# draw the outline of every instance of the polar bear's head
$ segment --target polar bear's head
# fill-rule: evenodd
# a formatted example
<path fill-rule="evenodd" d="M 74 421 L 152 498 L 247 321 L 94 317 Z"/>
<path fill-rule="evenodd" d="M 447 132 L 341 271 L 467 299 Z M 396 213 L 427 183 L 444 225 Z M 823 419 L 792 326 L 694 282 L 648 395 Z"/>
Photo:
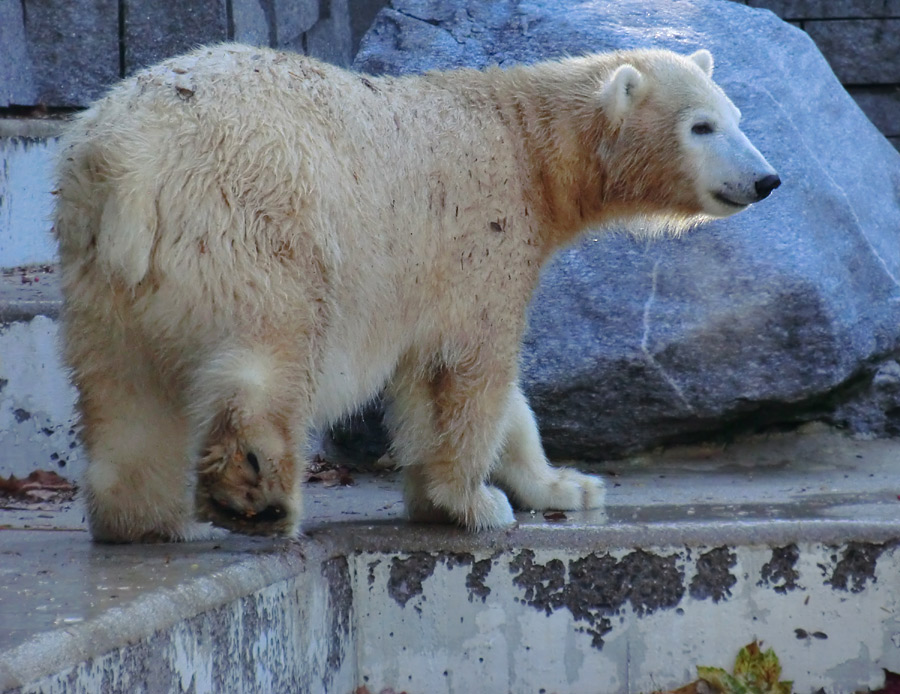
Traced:
<path fill-rule="evenodd" d="M 661 206 L 693 218 L 726 217 L 766 198 L 781 182 L 777 173 L 740 129 L 741 112 L 712 80 L 713 58 L 707 50 L 701 50 L 684 57 L 667 51 L 641 51 L 619 54 L 622 61 L 607 75 L 600 92 L 601 108 L 616 131 L 616 161 L 634 165 L 638 192 L 651 197 L 656 196 Z M 654 181 L 655 187 L 641 185 L 644 181 Z"/>

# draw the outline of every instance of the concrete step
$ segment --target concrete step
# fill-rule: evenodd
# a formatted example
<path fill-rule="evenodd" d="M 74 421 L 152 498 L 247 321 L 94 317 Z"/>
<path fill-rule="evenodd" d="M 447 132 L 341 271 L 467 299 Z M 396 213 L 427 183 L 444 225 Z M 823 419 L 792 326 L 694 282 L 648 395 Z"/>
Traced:
<path fill-rule="evenodd" d="M 649 692 L 694 680 L 696 664 L 730 667 L 738 648 L 757 638 L 774 648 L 796 692 L 856 692 L 881 687 L 884 670 L 900 670 L 900 564 L 896 441 L 853 441 L 834 431 L 817 430 L 752 439 L 725 449 L 709 447 L 675 450 L 606 467 L 610 501 L 605 513 L 518 513 L 516 528 L 474 536 L 450 527 L 412 525 L 403 520 L 398 474 L 357 475 L 353 487 L 307 486 L 307 536 L 295 542 L 224 536 L 214 542 L 147 546 L 103 546 L 90 543 L 79 504 L 9 504 L 0 514 L 0 691 L 33 692 L 353 692 L 358 687 L 414 692 Z"/>

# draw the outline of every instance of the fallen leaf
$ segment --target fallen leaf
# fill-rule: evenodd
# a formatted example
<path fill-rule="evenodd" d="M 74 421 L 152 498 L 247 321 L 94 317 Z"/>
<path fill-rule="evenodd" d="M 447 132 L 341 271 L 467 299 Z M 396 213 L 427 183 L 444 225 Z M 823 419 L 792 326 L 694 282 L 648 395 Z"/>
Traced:
<path fill-rule="evenodd" d="M 306 478 L 306 482 L 321 482 L 325 487 L 344 486 L 350 486 L 354 484 L 354 480 L 350 474 L 348 468 L 341 466 L 337 466 L 323 469 L 309 471 Z"/>
<path fill-rule="evenodd" d="M 0 494 L 27 500 L 44 501 L 51 499 L 68 500 L 73 497 L 76 489 L 75 485 L 55 472 L 43 470 L 34 470 L 26 478 L 20 479 L 13 475 L 7 478 L 0 477 Z"/>
<path fill-rule="evenodd" d="M 732 675 L 721 668 L 697 666 L 698 680 L 678 689 L 654 694 L 792 694 L 792 681 L 778 681 L 781 674 L 781 667 L 777 657 L 772 649 L 761 651 L 759 642 L 753 641 L 738 652 Z"/>

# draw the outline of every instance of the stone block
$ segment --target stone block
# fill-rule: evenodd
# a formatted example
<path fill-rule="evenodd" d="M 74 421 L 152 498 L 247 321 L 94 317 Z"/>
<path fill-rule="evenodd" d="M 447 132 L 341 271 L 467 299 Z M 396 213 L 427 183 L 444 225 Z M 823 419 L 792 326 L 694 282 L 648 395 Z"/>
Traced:
<path fill-rule="evenodd" d="M 827 59 L 841 82 L 845 84 L 874 84 L 900 83 L 900 19 L 884 19 L 880 20 L 852 20 L 806 21 L 803 26 Z"/>
<path fill-rule="evenodd" d="M 275 18 L 271 0 L 232 0 L 232 36 L 235 41 L 256 46 L 275 46 Z"/>
<path fill-rule="evenodd" d="M 205 2 L 170 2 L 166 0 L 121 0 L 124 14 L 124 71 L 126 75 L 166 58 L 186 52 L 204 44 L 224 41 L 229 38 L 227 0 L 209 0 Z"/>
<path fill-rule="evenodd" d="M 752 7 L 769 9 L 781 17 L 787 19 L 837 19 L 860 18 L 892 18 L 900 17 L 900 0 L 747 0 L 746 4 Z"/>
<path fill-rule="evenodd" d="M 85 0 L 78 2 L 67 0 L 24 0 L 24 26 L 32 75 L 36 91 L 34 103 L 55 107 L 85 106 L 98 97 L 120 77 L 119 53 L 118 0 Z"/>
<path fill-rule="evenodd" d="M 306 35 L 306 50 L 309 55 L 342 67 L 349 67 L 353 58 L 353 49 L 351 23 L 348 0 L 323 0 L 322 15 L 319 21 Z"/>
<path fill-rule="evenodd" d="M 381 9 L 389 4 L 388 0 L 350 0 L 349 4 L 351 31 L 352 54 L 355 55 L 359 48 L 360 42 L 362 38 L 371 26 L 376 16 Z"/>
<path fill-rule="evenodd" d="M 900 137 L 900 87 L 895 86 L 887 87 L 851 87 L 849 91 L 859 106 L 882 133 L 889 137 Z"/>
<path fill-rule="evenodd" d="M 320 0 L 271 0 L 276 28 L 277 47 L 303 52 L 303 35 L 312 28 L 321 19 L 327 22 L 328 15 L 327 6 L 329 0 L 322 0 L 322 4 L 326 6 L 320 14 Z"/>
<path fill-rule="evenodd" d="M 37 102 L 37 91 L 34 83 L 30 58 L 28 53 L 24 23 L 23 5 L 19 2 L 0 2 L 0 44 L 3 48 L 4 57 L 0 62 L 0 108 L 12 105 L 31 105 Z"/>

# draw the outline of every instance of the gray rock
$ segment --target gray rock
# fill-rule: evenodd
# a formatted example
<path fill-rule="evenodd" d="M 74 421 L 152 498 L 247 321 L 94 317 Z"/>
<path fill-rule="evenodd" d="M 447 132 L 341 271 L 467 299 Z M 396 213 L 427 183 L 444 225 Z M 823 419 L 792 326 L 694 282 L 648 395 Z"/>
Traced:
<path fill-rule="evenodd" d="M 276 41 L 275 17 L 272 5 L 272 0 L 232 0 L 233 39 L 238 42 L 256 46 L 274 46 Z"/>
<path fill-rule="evenodd" d="M 303 35 L 315 25 L 320 17 L 320 0 L 272 0 L 275 20 L 277 27 L 277 47 L 304 52 Z M 322 0 L 324 4 L 330 0 Z"/>
<path fill-rule="evenodd" d="M 92 0 L 74 3 L 69 0 L 24 0 L 24 27 L 30 61 L 30 68 L 36 89 L 35 99 L 31 103 L 57 107 L 85 106 L 104 93 L 107 88 L 120 77 L 117 0 Z"/>
<path fill-rule="evenodd" d="M 852 396 L 839 404 L 831 415 L 825 418 L 831 423 L 859 434 L 880 437 L 900 437 L 900 363 L 890 360 L 881 365 L 873 375 L 865 377 L 862 382 L 849 384 Z"/>
<path fill-rule="evenodd" d="M 28 52 L 24 24 L 23 4 L 18 2 L 0 2 L 0 43 L 5 57 L 0 62 L 0 108 L 12 105 L 30 105 L 37 102 L 37 90 L 33 80 L 33 74 L 30 57 Z"/>
<path fill-rule="evenodd" d="M 306 51 L 309 55 L 342 67 L 349 67 L 353 57 L 352 50 L 352 37 L 351 24 L 348 0 L 323 0 L 323 15 L 306 35 Z"/>
<path fill-rule="evenodd" d="M 228 40 L 229 33 L 226 0 L 210 0 L 206 2 L 170 2 L 166 0 L 120 0 L 124 17 L 124 71 L 127 76 L 141 68 L 154 64 L 159 61 L 194 49 L 201 45 Z"/>
<path fill-rule="evenodd" d="M 349 0 L 349 7 L 351 31 L 351 56 L 355 55 L 359 48 L 360 42 L 363 36 L 370 28 L 377 14 L 382 8 L 388 4 L 388 0 Z"/>
<path fill-rule="evenodd" d="M 900 82 L 900 19 L 882 19 L 878 20 L 843 20 L 805 21 L 803 26 L 826 57 L 840 80 L 846 84 L 861 84 L 870 83 L 893 84 Z"/>
<path fill-rule="evenodd" d="M 355 66 L 369 72 L 400 74 L 428 69 L 526 62 L 566 54 L 653 46 L 688 52 L 705 46 L 717 59 L 716 78 L 743 111 L 746 132 L 783 176 L 784 184 L 770 199 L 731 219 L 715 222 L 674 241 L 638 242 L 623 234 L 594 232 L 550 263 L 533 302 L 523 358 L 523 375 L 551 456 L 597 459 L 729 429 L 807 418 L 833 406 L 833 398 L 900 348 L 900 156 L 859 110 L 808 37 L 767 12 L 716 0 L 604 0 L 564 3 L 542 0 L 456 1 L 393 0 L 364 39 Z"/>
<path fill-rule="evenodd" d="M 747 0 L 745 3 L 753 7 L 769 9 L 785 19 L 827 18 L 832 19 L 855 18 L 883 18 L 900 16 L 900 0 Z"/>

